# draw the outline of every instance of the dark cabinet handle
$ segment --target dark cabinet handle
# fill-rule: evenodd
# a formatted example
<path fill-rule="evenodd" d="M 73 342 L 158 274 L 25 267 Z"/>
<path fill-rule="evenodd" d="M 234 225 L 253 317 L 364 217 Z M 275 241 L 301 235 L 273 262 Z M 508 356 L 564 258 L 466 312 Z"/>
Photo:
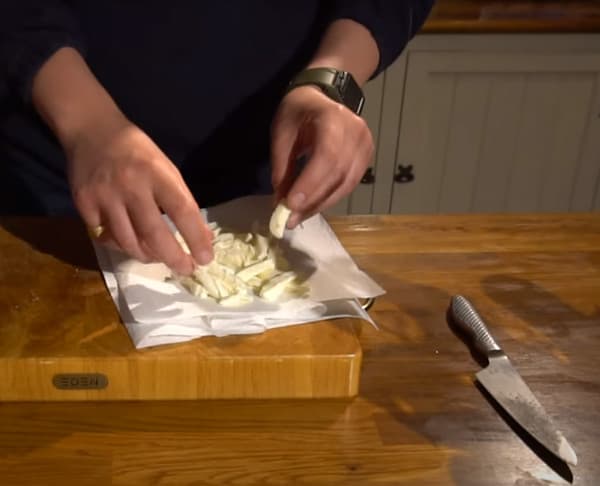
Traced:
<path fill-rule="evenodd" d="M 363 176 L 360 181 L 361 184 L 372 184 L 375 182 L 375 178 L 372 167 L 369 167 L 365 172 Z"/>
<path fill-rule="evenodd" d="M 394 181 L 398 183 L 408 183 L 413 181 L 415 177 L 413 173 L 413 165 L 402 166 L 404 165 L 398 165 L 398 170 L 394 176 Z"/>

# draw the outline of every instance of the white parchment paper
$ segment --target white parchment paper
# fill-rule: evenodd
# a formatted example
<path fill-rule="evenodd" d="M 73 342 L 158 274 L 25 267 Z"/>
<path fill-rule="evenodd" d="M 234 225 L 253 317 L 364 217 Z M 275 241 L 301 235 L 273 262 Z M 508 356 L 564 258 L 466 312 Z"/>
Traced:
<path fill-rule="evenodd" d="M 373 322 L 355 299 L 381 296 L 385 291 L 355 264 L 323 217 L 317 214 L 295 230 L 286 232 L 280 246 L 292 269 L 301 275 L 311 287 L 308 298 L 288 300 L 282 303 L 269 303 L 258 299 L 242 307 L 225 308 L 207 299 L 200 299 L 191 295 L 182 287 L 164 279 L 172 274 L 164 264 L 143 264 L 117 251 L 95 244 L 96 253 L 106 284 L 134 344 L 138 348 L 185 341 L 209 335 L 219 336 L 258 333 L 273 328 L 342 317 L 357 317 Z M 204 215 L 208 221 L 214 221 L 227 230 L 249 232 L 258 229 L 265 235 L 272 209 L 271 198 L 267 196 L 249 196 L 207 209 Z"/>

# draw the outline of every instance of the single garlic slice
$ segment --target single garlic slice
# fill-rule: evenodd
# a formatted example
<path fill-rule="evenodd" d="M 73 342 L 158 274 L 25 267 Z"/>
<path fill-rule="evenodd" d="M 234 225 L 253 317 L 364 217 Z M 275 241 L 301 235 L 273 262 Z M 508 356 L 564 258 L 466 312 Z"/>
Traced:
<path fill-rule="evenodd" d="M 214 277 L 209 273 L 207 266 L 198 266 L 193 273 L 193 278 L 199 282 L 205 289 L 208 295 L 213 298 L 220 298 L 220 293 Z"/>
<path fill-rule="evenodd" d="M 270 220 L 269 227 L 270 232 L 273 237 L 280 239 L 283 237 L 287 222 L 291 214 L 291 210 L 286 206 L 282 203 L 279 203 L 273 212 Z"/>
<path fill-rule="evenodd" d="M 284 292 L 289 284 L 293 282 L 297 275 L 293 272 L 290 271 L 277 274 L 266 282 L 261 288 L 259 295 L 266 300 L 271 301 L 277 300 Z"/>
<path fill-rule="evenodd" d="M 260 261 L 264 259 L 267 255 L 269 248 L 269 243 L 267 237 L 257 234 L 254 241 L 254 256 L 256 260 Z"/>
<path fill-rule="evenodd" d="M 252 296 L 245 292 L 239 292 L 219 300 L 219 304 L 228 307 L 235 307 L 243 305 L 252 302 L 253 299 Z"/>
<path fill-rule="evenodd" d="M 245 282 L 249 282 L 252 278 L 264 272 L 274 270 L 275 268 L 275 262 L 271 259 L 267 259 L 254 264 L 247 267 L 237 273 L 238 278 Z"/>
<path fill-rule="evenodd" d="M 197 281 L 190 277 L 181 277 L 179 280 L 182 285 L 187 289 L 189 293 L 200 298 L 205 298 L 209 296 L 205 288 Z"/>

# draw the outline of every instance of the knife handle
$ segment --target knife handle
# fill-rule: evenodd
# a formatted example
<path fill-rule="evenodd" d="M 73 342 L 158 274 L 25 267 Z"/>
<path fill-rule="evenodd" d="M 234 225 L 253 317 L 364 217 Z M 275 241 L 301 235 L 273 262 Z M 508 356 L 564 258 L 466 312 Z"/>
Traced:
<path fill-rule="evenodd" d="M 502 350 L 496 342 L 488 330 L 483 320 L 469 301 L 463 296 L 458 295 L 451 298 L 451 314 L 456 325 L 470 337 L 472 343 L 478 351 L 488 357 L 495 352 L 502 352 Z"/>

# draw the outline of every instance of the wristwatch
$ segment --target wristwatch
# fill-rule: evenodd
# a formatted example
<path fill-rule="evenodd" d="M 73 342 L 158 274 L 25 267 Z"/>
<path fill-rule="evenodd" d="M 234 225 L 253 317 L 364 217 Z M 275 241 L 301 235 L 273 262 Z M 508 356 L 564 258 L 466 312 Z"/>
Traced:
<path fill-rule="evenodd" d="M 296 87 L 307 85 L 316 85 L 330 98 L 337 102 L 342 104 L 358 115 L 361 114 L 365 99 L 362 91 L 354 79 L 352 75 L 348 72 L 326 67 L 305 69 L 297 74 L 288 85 L 287 92 Z"/>

